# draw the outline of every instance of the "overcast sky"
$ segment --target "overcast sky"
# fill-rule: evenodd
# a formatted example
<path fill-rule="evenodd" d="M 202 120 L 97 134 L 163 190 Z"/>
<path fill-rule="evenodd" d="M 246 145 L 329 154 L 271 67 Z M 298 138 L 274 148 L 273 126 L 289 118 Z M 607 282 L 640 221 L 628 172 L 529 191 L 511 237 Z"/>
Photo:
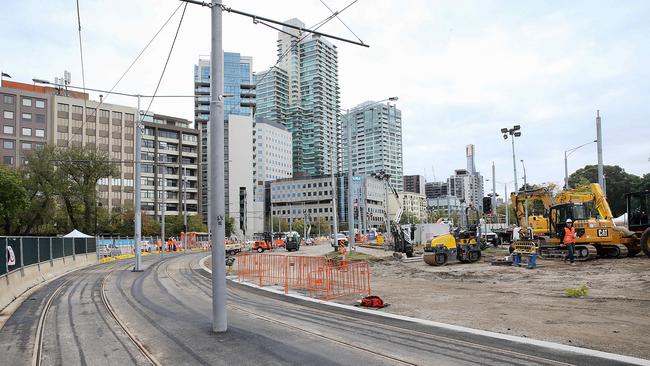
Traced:
<path fill-rule="evenodd" d="M 488 177 L 495 161 L 498 181 L 513 181 L 510 140 L 503 140 L 499 128 L 521 124 L 523 136 L 516 140 L 518 171 L 521 180 L 521 159 L 525 160 L 529 182 L 537 183 L 563 180 L 563 151 L 595 139 L 595 110 L 600 109 L 603 119 L 604 163 L 619 165 L 633 174 L 650 173 L 650 1 L 472 1 L 360 0 L 339 16 L 371 48 L 364 48 L 338 42 L 341 107 L 346 108 L 368 100 L 398 96 L 403 118 L 404 174 L 424 174 L 429 180 L 447 178 L 456 168 L 465 168 L 464 145 L 475 144 L 477 168 Z M 33 77 L 51 79 L 71 70 L 73 84 L 82 85 L 75 0 L 4 1 L 0 19 L 0 69 L 19 81 L 30 81 Z M 179 3 L 174 0 L 80 0 L 87 87 L 109 89 Z M 210 21 L 208 8 L 189 5 L 159 94 L 193 94 L 193 66 L 200 55 L 209 55 Z M 255 71 L 275 64 L 277 32 L 238 15 L 224 13 L 224 50 L 252 56 Z M 154 90 L 181 14 L 180 10 L 116 90 L 151 94 Z M 225 2 L 227 6 L 279 20 L 298 17 L 310 27 L 331 14 L 320 0 L 232 1 Z M 188 99 L 160 99 L 153 102 L 152 111 L 193 119 L 193 102 Z M 596 147 L 594 143 L 575 152 L 569 160 L 569 172 L 596 161 Z M 338 20 L 332 20 L 319 30 L 349 38 L 355 38 Z M 332 9 L 344 9 L 349 0 L 322 0 Z M 109 102 L 135 105 L 135 101 L 111 96 Z"/>

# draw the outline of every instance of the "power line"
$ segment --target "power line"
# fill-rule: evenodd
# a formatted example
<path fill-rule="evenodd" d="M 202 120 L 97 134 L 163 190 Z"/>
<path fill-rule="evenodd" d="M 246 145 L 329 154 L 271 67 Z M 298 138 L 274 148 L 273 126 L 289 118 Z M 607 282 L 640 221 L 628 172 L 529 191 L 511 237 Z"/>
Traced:
<path fill-rule="evenodd" d="M 159 88 L 163 78 L 170 59 L 175 44 L 182 24 L 187 7 L 188 3 L 185 3 L 178 26 L 171 45 L 169 52 L 159 79 L 146 111 L 143 116 L 147 115 L 154 100 Z M 138 128 L 142 128 L 142 126 L 137 126 Z"/>
<path fill-rule="evenodd" d="M 338 20 L 357 38 L 360 43 L 364 43 L 363 42 L 347 25 L 337 14 L 341 12 L 335 12 L 322 0 L 319 1 L 329 10 L 329 11 L 333 13 Z"/>
<path fill-rule="evenodd" d="M 80 11 L 79 0 L 76 0 L 76 8 L 78 23 L 78 32 L 79 46 L 81 66 L 82 76 L 82 85 L 84 94 L 86 93 L 85 82 L 85 71 L 83 54 L 82 39 L 82 30 L 80 16 Z M 69 145 L 71 140 L 73 136 L 71 129 L 70 134 L 67 141 L 67 145 Z M 84 110 L 88 109 L 87 108 L 87 103 L 84 97 Z M 84 124 L 83 117 L 81 127 L 83 131 Z"/>

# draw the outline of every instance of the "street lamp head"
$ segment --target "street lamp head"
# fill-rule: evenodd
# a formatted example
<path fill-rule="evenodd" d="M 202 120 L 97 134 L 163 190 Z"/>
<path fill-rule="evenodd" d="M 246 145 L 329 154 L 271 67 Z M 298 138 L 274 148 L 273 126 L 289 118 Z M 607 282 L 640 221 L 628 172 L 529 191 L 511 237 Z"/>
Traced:
<path fill-rule="evenodd" d="M 514 135 L 516 137 L 520 137 L 521 136 L 521 132 L 515 132 Z"/>
<path fill-rule="evenodd" d="M 398 101 L 399 98 L 396 96 L 388 98 L 389 101 Z"/>
<path fill-rule="evenodd" d="M 520 128 L 520 125 L 514 125 L 513 130 L 516 131 L 520 130 L 521 126 Z"/>
<path fill-rule="evenodd" d="M 501 133 L 508 133 L 508 128 L 502 128 L 501 131 Z"/>
<path fill-rule="evenodd" d="M 506 134 L 504 134 L 503 137 L 504 139 L 508 139 L 508 135 Z"/>

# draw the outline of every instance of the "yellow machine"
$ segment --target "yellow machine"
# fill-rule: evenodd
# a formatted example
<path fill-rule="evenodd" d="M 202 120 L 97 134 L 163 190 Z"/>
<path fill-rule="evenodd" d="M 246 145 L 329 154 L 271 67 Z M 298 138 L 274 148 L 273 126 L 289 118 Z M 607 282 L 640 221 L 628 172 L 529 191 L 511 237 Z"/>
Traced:
<path fill-rule="evenodd" d="M 548 228 L 542 233 L 533 231 L 540 243 L 539 247 L 540 255 L 544 258 L 557 258 L 565 256 L 567 249 L 561 245 L 561 234 L 565 227 L 566 219 L 571 219 L 578 234 L 575 243 L 575 254 L 576 260 L 587 260 L 599 257 L 622 257 L 636 255 L 641 249 L 633 233 L 625 228 L 614 225 L 611 209 L 600 186 L 595 183 L 574 189 L 561 191 L 552 202 L 545 196 L 542 200 L 548 209 Z M 520 209 L 519 197 L 516 197 L 518 222 L 524 226 L 524 216 Z"/>
<path fill-rule="evenodd" d="M 525 207 L 526 201 L 536 201 L 538 200 L 542 202 L 547 212 L 553 202 L 552 193 L 546 188 L 539 188 L 539 189 L 523 191 L 518 193 L 511 193 L 511 201 L 514 204 L 518 221 L 521 228 L 521 236 L 530 238 L 531 236 L 525 224 Z M 548 218 L 542 215 L 530 215 L 528 218 L 528 227 L 532 227 L 532 236 L 547 235 L 549 231 L 549 225 Z"/>
<path fill-rule="evenodd" d="M 478 223 L 480 216 L 478 211 L 476 210 L 477 224 L 472 225 L 468 225 L 467 230 L 459 230 L 433 238 L 429 244 L 424 247 L 423 259 L 428 265 L 437 266 L 445 265 L 451 258 L 456 258 L 459 262 L 466 263 L 476 262 L 481 259 L 480 226 Z M 467 222 L 469 223 L 469 216 L 468 211 L 473 209 L 468 206 L 466 213 Z"/>

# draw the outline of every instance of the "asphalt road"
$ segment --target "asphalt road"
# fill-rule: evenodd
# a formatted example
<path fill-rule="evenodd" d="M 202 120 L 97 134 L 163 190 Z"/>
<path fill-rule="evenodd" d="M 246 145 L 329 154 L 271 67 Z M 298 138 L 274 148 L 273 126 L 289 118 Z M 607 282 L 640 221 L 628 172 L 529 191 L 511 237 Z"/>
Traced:
<path fill-rule="evenodd" d="M 228 284 L 228 310 L 229 330 L 224 334 L 212 334 L 211 329 L 211 283 L 208 274 L 199 268 L 198 262 L 206 253 L 168 255 L 163 261 L 156 256 L 144 257 L 145 272 L 132 273 L 128 262 L 115 262 L 89 267 L 56 280 L 38 290 L 20 306 L 0 331 L 0 364 L 23 365 L 32 363 L 35 347 L 38 361 L 44 365 L 124 365 L 157 363 L 164 365 L 452 365 L 486 364 L 495 365 L 615 365 L 623 363 L 455 331 L 336 308 L 281 296 L 233 283 Z M 39 329 L 40 316 L 47 307 L 47 316 Z"/>

